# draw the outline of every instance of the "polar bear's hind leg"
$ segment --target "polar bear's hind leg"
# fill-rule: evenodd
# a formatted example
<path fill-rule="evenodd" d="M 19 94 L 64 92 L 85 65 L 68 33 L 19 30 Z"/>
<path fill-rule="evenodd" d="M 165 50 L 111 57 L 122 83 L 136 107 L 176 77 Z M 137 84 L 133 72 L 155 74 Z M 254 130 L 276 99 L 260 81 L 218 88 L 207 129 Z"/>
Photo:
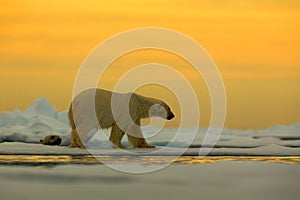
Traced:
<path fill-rule="evenodd" d="M 84 144 L 82 142 L 78 133 L 77 129 L 73 129 L 75 130 L 72 130 L 71 135 L 71 142 L 69 146 L 70 148 L 74 148 L 76 147 L 81 148 L 85 148 Z"/>
<path fill-rule="evenodd" d="M 121 144 L 121 141 L 125 133 L 115 124 L 113 124 L 109 140 L 110 140 L 110 142 L 115 146 L 113 147 L 122 148 L 127 148 Z"/>

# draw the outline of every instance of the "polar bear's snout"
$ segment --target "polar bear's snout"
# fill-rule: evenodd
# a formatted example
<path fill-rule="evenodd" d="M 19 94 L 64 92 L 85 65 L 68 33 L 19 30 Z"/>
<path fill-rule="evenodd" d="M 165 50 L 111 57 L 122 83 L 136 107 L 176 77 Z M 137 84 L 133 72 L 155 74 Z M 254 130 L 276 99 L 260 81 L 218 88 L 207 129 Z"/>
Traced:
<path fill-rule="evenodd" d="M 167 116 L 167 120 L 170 120 L 174 118 L 176 116 L 170 111 Z"/>

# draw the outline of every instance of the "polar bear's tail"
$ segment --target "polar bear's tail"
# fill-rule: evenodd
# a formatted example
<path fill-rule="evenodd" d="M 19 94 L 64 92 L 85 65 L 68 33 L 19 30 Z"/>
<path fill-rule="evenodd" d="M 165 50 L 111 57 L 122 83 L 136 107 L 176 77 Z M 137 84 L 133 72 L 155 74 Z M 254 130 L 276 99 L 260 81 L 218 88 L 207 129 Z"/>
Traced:
<path fill-rule="evenodd" d="M 73 116 L 73 109 L 72 102 L 69 109 L 68 116 L 69 122 L 72 129 L 72 130 L 76 129 L 76 127 Z"/>

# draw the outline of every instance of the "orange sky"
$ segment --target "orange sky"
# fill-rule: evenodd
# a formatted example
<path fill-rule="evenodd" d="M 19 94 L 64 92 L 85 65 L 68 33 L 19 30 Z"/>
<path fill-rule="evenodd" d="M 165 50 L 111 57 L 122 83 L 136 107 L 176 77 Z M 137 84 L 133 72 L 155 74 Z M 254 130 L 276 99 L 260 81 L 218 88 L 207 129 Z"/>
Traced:
<path fill-rule="evenodd" d="M 228 98 L 228 111 L 226 121 L 226 127 L 235 128 L 261 128 L 279 124 L 287 124 L 300 122 L 300 58 L 299 54 L 300 50 L 300 3 L 296 0 L 287 1 L 283 0 L 242 1 L 226 0 L 213 1 L 189 0 L 184 1 L 142 0 L 107 1 L 89 0 L 85 1 L 67 0 L 56 1 L 52 0 L 35 1 L 7 0 L 0 0 L 0 112 L 17 108 L 24 109 L 35 99 L 43 95 L 59 110 L 66 109 L 71 99 L 73 83 L 78 69 L 82 61 L 95 46 L 108 37 L 123 31 L 134 28 L 153 26 L 162 27 L 173 29 L 188 35 L 193 38 L 203 46 L 215 61 L 223 76 Z M 137 52 L 115 61 L 115 66 L 128 65 L 128 68 L 138 64 L 150 62 L 163 62 L 182 71 L 189 69 L 189 65 L 175 56 L 159 52 Z M 203 102 L 203 117 L 200 125 L 208 125 L 210 112 L 208 95 L 199 95 Z M 152 91 L 145 89 L 139 92 L 164 98 L 163 92 L 157 88 Z M 201 78 L 196 75 L 190 77 L 191 83 L 196 84 L 201 83 Z M 167 99 L 175 110 L 179 109 L 173 98 L 168 95 Z M 206 90 L 203 85 L 195 89 L 199 92 Z M 122 72 L 115 67 L 114 74 Z M 175 126 L 178 120 L 170 124 Z"/>

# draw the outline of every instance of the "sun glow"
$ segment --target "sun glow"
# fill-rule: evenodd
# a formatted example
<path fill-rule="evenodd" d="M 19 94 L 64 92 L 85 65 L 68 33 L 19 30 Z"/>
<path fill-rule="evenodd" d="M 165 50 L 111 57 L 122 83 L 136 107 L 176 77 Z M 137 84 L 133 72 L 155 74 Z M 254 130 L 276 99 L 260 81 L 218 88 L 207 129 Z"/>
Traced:
<path fill-rule="evenodd" d="M 296 123 L 300 120 L 299 94 L 300 76 L 300 39 L 300 2 L 295 0 L 287 1 L 282 0 L 246 1 L 216 1 L 200 0 L 176 1 L 146 0 L 106 1 L 88 0 L 83 2 L 74 0 L 53 1 L 49 0 L 40 1 L 34 0 L 25 1 L 17 0 L 0 0 L 0 87 L 1 91 L 0 104 L 0 111 L 11 110 L 17 108 L 24 109 L 34 100 L 43 95 L 60 110 L 66 109 L 71 101 L 72 88 L 75 77 L 82 61 L 95 46 L 109 37 L 122 31 L 135 28 L 153 26 L 169 28 L 183 33 L 193 38 L 204 47 L 216 62 L 224 79 L 228 100 L 228 108 L 226 126 L 233 128 L 260 128 L 280 124 Z M 128 68 L 136 65 L 155 61 L 165 63 L 181 71 L 196 87 L 199 99 L 203 100 L 202 126 L 208 125 L 210 117 L 209 97 L 203 84 L 201 76 L 195 74 L 189 64 L 177 57 L 163 52 L 151 52 L 136 52 L 119 59 L 113 64 L 113 68 L 104 79 L 110 88 L 109 83 Z M 179 109 L 174 99 L 169 95 L 166 100 L 175 106 L 175 110 Z M 179 120 L 175 120 L 171 125 L 176 126 Z M 148 94 L 150 90 L 145 89 L 141 92 Z M 157 89 L 158 96 L 163 92 Z M 119 70 L 118 66 L 123 66 L 123 70 Z M 151 94 L 155 95 L 152 87 Z M 113 73 L 114 77 L 109 74 Z"/>

